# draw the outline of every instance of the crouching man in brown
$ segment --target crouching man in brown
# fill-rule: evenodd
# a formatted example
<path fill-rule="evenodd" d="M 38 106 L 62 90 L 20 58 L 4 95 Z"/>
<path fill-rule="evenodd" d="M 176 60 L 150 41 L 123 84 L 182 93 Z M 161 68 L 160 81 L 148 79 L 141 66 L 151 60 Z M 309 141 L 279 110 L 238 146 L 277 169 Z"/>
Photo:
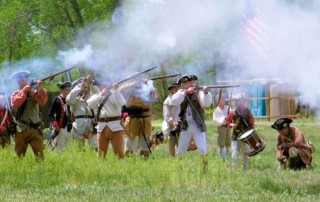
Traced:
<path fill-rule="evenodd" d="M 312 160 L 311 153 L 311 147 L 307 143 L 303 134 L 298 128 L 294 127 L 290 127 L 291 119 L 287 118 L 280 118 L 271 126 L 274 130 L 275 128 L 278 132 L 277 153 L 278 160 L 280 163 L 280 168 L 286 168 L 287 162 L 290 169 L 298 170 L 306 167 L 306 165 L 310 165 Z"/>
<path fill-rule="evenodd" d="M 37 158 L 42 160 L 44 158 L 43 149 L 43 139 L 41 130 L 42 124 L 39 112 L 39 106 L 42 107 L 46 104 L 47 100 L 47 91 L 43 87 L 43 81 L 37 81 L 38 86 L 37 90 L 33 89 L 27 82 L 30 74 L 28 71 L 21 71 L 15 73 L 10 76 L 10 79 L 14 79 L 17 80 L 19 86 L 19 90 L 13 92 L 11 98 L 11 104 L 12 108 L 16 111 L 17 131 L 15 135 L 15 155 L 19 157 L 25 156 L 27 149 L 28 143 L 32 148 L 33 152 Z"/>

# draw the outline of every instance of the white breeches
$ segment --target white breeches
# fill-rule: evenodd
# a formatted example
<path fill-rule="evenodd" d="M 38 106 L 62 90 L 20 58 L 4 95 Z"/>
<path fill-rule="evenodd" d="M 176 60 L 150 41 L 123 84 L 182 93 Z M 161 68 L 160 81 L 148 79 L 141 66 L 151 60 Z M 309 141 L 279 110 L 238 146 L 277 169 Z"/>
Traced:
<path fill-rule="evenodd" d="M 196 145 L 197 145 L 197 150 L 198 150 L 200 154 L 204 155 L 207 153 L 206 144 L 206 133 L 201 131 L 196 125 L 194 121 L 190 121 L 192 122 L 188 122 L 188 127 L 186 131 L 181 131 L 178 142 L 177 156 L 181 156 L 182 155 L 187 151 L 191 138 L 192 137 L 194 137 Z"/>
<path fill-rule="evenodd" d="M 125 151 L 133 151 L 134 154 L 138 154 L 139 152 L 139 148 L 142 151 L 149 151 L 148 146 L 146 142 L 147 136 L 146 139 L 142 136 L 144 135 L 140 135 L 138 136 L 133 137 L 135 138 L 130 138 L 126 136 L 125 139 Z"/>
<path fill-rule="evenodd" d="M 56 149 L 59 150 L 60 150 L 66 146 L 73 138 L 72 134 L 71 132 L 67 132 L 67 129 L 65 128 L 61 128 L 57 137 L 55 138 L 56 142 Z"/>

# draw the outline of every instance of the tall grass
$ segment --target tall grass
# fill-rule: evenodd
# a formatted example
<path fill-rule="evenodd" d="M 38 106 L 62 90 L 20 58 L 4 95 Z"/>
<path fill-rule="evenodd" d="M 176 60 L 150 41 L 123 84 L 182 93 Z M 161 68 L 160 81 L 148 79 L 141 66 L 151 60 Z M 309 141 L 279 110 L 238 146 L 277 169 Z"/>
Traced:
<path fill-rule="evenodd" d="M 242 170 L 240 157 L 236 166 L 232 168 L 230 158 L 224 161 L 217 156 L 216 129 L 208 120 L 208 152 L 209 166 L 207 174 L 202 172 L 202 161 L 198 152 L 189 152 L 181 159 L 173 159 L 168 157 L 167 151 L 168 145 L 164 144 L 158 145 L 150 158 L 144 159 L 138 156 L 133 156 L 121 161 L 114 156 L 112 148 L 108 151 L 107 160 L 97 158 L 96 152 L 88 147 L 81 151 L 74 142 L 61 152 L 57 151 L 52 152 L 46 148 L 44 162 L 38 163 L 34 159 L 30 146 L 25 157 L 21 159 L 14 159 L 13 154 L 13 146 L 0 151 L 0 201 L 130 201 L 258 201 L 319 201 L 320 185 L 319 167 L 317 161 L 319 156 L 317 151 L 313 155 L 313 168 L 301 171 L 275 171 L 278 165 L 275 154 L 276 132 L 270 128 L 271 122 L 263 121 L 258 121 L 256 128 L 267 145 L 264 151 L 255 156 L 250 158 L 250 169 Z M 320 138 L 318 134 L 319 126 L 303 121 L 295 121 L 308 139 L 315 143 L 319 142 Z M 156 130 L 160 127 L 161 121 L 155 121 Z"/>

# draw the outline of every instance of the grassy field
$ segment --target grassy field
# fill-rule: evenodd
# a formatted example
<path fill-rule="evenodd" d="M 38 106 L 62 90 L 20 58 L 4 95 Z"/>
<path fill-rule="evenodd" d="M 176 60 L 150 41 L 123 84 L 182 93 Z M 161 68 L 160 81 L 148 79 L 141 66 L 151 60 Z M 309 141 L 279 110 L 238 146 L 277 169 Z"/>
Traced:
<path fill-rule="evenodd" d="M 216 127 L 208 120 L 208 148 L 209 168 L 207 173 L 203 173 L 201 160 L 198 152 L 189 152 L 181 159 L 169 159 L 167 153 L 168 144 L 158 145 L 153 151 L 153 155 L 147 160 L 134 156 L 121 161 L 116 158 L 110 148 L 106 160 L 98 159 L 95 151 L 88 148 L 84 151 L 80 151 L 74 143 L 61 152 L 52 152 L 46 148 L 44 162 L 36 163 L 29 146 L 26 157 L 19 159 L 13 158 L 13 146 L 4 150 L 0 150 L 0 201 L 223 201 L 319 201 L 320 185 L 319 165 L 318 161 L 319 157 L 318 150 L 313 155 L 313 167 L 303 171 L 275 171 L 278 165 L 275 154 L 276 136 L 275 131 L 270 128 L 271 122 L 264 120 L 257 120 L 256 128 L 268 146 L 258 156 L 250 157 L 250 169 L 242 170 L 240 157 L 236 167 L 232 167 L 230 160 L 223 161 L 217 157 L 216 135 Z M 320 140 L 319 131 L 319 124 L 312 120 L 305 119 L 303 120 L 295 120 L 293 124 L 299 127 L 303 132 L 308 140 L 317 144 Z M 161 121 L 155 121 L 155 130 L 160 128 Z"/>

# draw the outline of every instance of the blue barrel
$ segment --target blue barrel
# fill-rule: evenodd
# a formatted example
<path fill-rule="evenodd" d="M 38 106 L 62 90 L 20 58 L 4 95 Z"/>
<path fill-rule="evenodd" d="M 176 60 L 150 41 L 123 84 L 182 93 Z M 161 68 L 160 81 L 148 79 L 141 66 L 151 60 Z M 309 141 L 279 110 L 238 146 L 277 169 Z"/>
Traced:
<path fill-rule="evenodd" d="M 250 100 L 250 109 L 254 117 L 255 116 L 265 116 L 266 114 L 266 100 Z M 264 83 L 257 83 L 259 82 L 250 84 L 250 97 L 253 98 L 259 98 L 266 97 L 266 84 Z"/>

